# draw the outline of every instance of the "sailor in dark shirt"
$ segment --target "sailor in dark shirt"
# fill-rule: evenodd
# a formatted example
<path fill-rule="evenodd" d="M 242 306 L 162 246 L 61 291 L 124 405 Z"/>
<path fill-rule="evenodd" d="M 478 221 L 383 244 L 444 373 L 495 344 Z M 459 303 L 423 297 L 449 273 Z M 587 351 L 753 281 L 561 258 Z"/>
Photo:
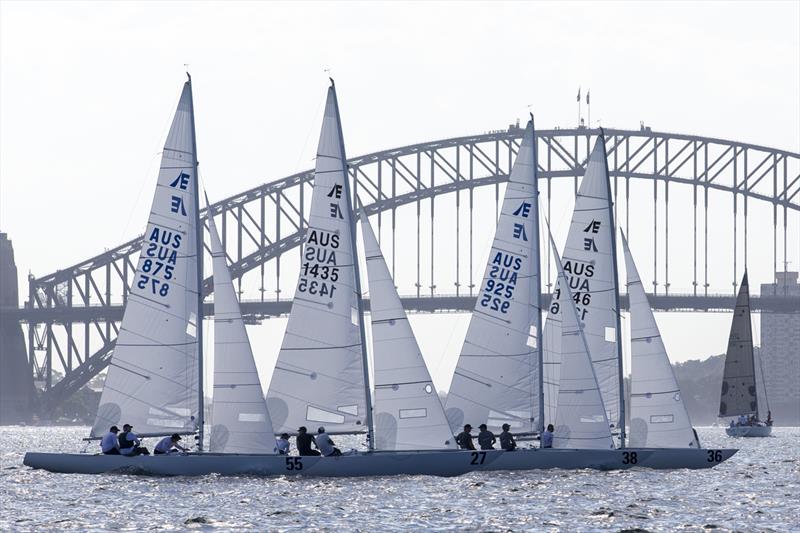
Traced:
<path fill-rule="evenodd" d="M 320 452 L 311 448 L 313 442 L 314 446 L 316 446 L 316 444 L 313 436 L 307 433 L 307 429 L 304 425 L 298 428 L 298 434 L 296 438 L 296 447 L 300 456 L 319 456 Z"/>
<path fill-rule="evenodd" d="M 517 447 L 516 442 L 512 433 L 510 433 L 510 425 L 506 423 L 501 426 L 503 430 L 499 437 L 501 448 L 506 451 L 514 451 Z"/>
<path fill-rule="evenodd" d="M 482 423 L 479 427 L 480 431 L 478 437 L 478 442 L 480 446 L 481 450 L 490 450 L 494 449 L 493 445 L 496 441 L 495 435 L 487 429 L 487 425 Z"/>
<path fill-rule="evenodd" d="M 471 428 L 471 424 L 466 424 L 464 427 L 464 431 L 456 436 L 456 442 L 460 449 L 469 450 L 476 450 L 472 441 Z"/>

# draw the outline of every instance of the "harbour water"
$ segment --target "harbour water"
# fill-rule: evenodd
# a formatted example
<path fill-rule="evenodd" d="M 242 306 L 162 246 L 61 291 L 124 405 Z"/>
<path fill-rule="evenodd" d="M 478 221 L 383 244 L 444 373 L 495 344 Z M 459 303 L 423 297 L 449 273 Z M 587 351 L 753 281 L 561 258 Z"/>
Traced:
<path fill-rule="evenodd" d="M 709 470 L 650 471 L 642 468 L 623 472 L 551 471 L 473 473 L 455 478 L 409 477 L 342 479 L 234 477 L 168 478 L 110 475 L 95 476 L 54 474 L 29 469 L 21 464 L 25 450 L 79 452 L 84 446 L 80 439 L 89 433 L 86 427 L 4 427 L 0 433 L 2 464 L 0 471 L 0 531 L 95 531 L 184 530 L 217 531 L 267 530 L 372 531 L 420 530 L 503 531 L 800 531 L 800 428 L 775 428 L 771 439 L 733 439 L 726 436 L 723 428 L 697 428 L 704 447 L 737 447 L 741 450 L 729 461 Z M 88 450 L 94 453 L 97 443 L 91 443 Z"/>

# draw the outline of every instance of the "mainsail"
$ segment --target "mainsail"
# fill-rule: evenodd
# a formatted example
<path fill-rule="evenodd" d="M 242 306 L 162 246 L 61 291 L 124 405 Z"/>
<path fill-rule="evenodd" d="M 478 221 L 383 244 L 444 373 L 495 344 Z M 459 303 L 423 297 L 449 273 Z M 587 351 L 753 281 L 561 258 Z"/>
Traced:
<path fill-rule="evenodd" d="M 214 297 L 214 376 L 210 451 L 222 453 L 275 453 L 275 438 L 248 336 L 227 264 L 226 255 L 219 238 L 212 215 L 208 216 L 213 263 Z"/>
<path fill-rule="evenodd" d="M 753 414 L 758 415 L 758 406 L 750 310 L 748 277 L 745 271 L 739 291 L 733 316 L 726 355 L 720 402 L 719 416 L 724 417 Z"/>
<path fill-rule="evenodd" d="M 308 226 L 303 247 L 300 274 L 285 334 L 267 396 L 270 415 L 277 432 L 293 432 L 300 426 L 325 425 L 330 432 L 366 432 L 368 423 L 362 337 L 354 260 L 352 214 L 340 121 L 334 85 L 329 88 L 317 153 L 314 183 Z"/>
<path fill-rule="evenodd" d="M 112 356 L 91 435 L 100 436 L 112 425 L 131 424 L 139 434 L 165 434 L 194 430 L 201 419 L 198 371 L 198 339 L 202 322 L 198 301 L 198 279 L 201 266 L 197 261 L 198 241 L 196 151 L 194 139 L 194 120 L 191 80 L 185 83 L 163 151 L 156 189 L 137 266 L 114 351 Z"/>
<path fill-rule="evenodd" d="M 625 259 L 629 300 L 631 340 L 631 383 L 629 440 L 628 445 L 632 447 L 669 448 L 699 447 L 693 428 L 663 342 L 626 239 L 623 233 L 622 238 Z"/>
<path fill-rule="evenodd" d="M 366 214 L 362 210 L 361 225 L 369 284 L 375 388 L 375 438 L 376 450 L 412 450 L 454 448 L 454 440 L 445 416 L 442 405 L 397 292 L 385 261 Z"/>
<path fill-rule="evenodd" d="M 580 323 L 578 308 L 574 302 L 572 292 L 566 280 L 565 270 L 550 234 L 550 243 L 553 249 L 558 270 L 558 280 L 564 290 L 564 297 L 561 312 L 562 319 L 561 330 L 562 335 L 561 344 L 560 384 L 558 392 L 557 408 L 553 444 L 553 448 L 588 449 L 613 449 L 614 445 L 604 404 L 589 350 L 590 339 L 586 334 L 586 328 Z"/>
<path fill-rule="evenodd" d="M 615 251 L 615 235 L 606 158 L 605 142 L 601 133 L 589 158 L 585 174 L 579 189 L 563 255 L 563 266 L 586 338 L 609 421 L 616 427 L 620 425 L 620 369 L 621 355 L 619 341 L 618 286 Z M 558 330 L 564 295 L 563 286 L 557 282 L 545 326 L 546 350 L 544 355 L 545 391 L 548 416 L 552 417 L 552 400 L 558 397 L 558 344 L 549 340 Z"/>
<path fill-rule="evenodd" d="M 507 423 L 518 433 L 528 433 L 539 429 L 539 389 L 538 376 L 541 320 L 539 302 L 540 280 L 537 170 L 533 120 L 526 127 L 521 146 L 509 178 L 494 239 L 474 310 L 446 401 L 447 418 L 453 431 L 459 431 L 463 424 L 486 423 L 492 431 L 499 432 L 502 424 Z"/>

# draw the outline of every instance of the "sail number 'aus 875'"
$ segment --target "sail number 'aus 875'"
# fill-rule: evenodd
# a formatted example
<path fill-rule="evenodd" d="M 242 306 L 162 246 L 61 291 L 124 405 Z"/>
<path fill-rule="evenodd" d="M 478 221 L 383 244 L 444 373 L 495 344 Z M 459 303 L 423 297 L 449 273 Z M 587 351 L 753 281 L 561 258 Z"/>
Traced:
<path fill-rule="evenodd" d="M 308 234 L 300 278 L 298 284 L 298 291 L 321 297 L 332 297 L 336 289 L 335 283 L 339 280 L 339 268 L 337 264 L 336 250 L 340 247 L 339 235 L 334 233 L 315 229 L 311 229 Z"/>

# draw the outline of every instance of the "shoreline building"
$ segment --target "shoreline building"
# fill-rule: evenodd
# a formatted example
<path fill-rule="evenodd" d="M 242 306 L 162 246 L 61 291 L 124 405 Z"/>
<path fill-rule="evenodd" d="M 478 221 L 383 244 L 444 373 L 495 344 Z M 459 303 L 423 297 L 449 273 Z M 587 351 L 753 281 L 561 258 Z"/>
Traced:
<path fill-rule="evenodd" d="M 774 313 L 762 311 L 760 315 L 761 325 L 761 343 L 760 356 L 763 369 L 765 386 L 773 416 L 777 425 L 800 425 L 800 308 L 791 313 Z M 800 296 L 800 283 L 798 283 L 798 272 L 776 272 L 776 284 L 761 284 L 761 296 Z"/>

